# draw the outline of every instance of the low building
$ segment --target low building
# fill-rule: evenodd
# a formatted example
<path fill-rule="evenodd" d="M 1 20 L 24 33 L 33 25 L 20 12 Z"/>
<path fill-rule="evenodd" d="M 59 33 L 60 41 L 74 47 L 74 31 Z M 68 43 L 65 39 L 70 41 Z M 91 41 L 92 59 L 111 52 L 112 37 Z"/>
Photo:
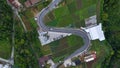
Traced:
<path fill-rule="evenodd" d="M 64 67 L 76 66 L 81 64 L 81 61 L 79 59 L 71 61 L 73 60 L 70 59 L 65 61 L 64 62 Z"/>
<path fill-rule="evenodd" d="M 96 54 L 90 54 L 92 55 L 85 56 L 84 59 L 85 62 L 89 62 L 95 60 L 96 58 Z"/>
<path fill-rule="evenodd" d="M 90 39 L 93 40 L 99 39 L 101 41 L 105 40 L 104 32 L 103 32 L 102 28 L 102 24 L 100 22 L 100 24 L 92 27 L 86 28 L 83 29 L 87 32 Z"/>
<path fill-rule="evenodd" d="M 23 4 L 27 7 L 30 7 L 41 1 L 42 0 L 28 0 Z"/>
<path fill-rule="evenodd" d="M 64 61 L 64 63 L 63 63 L 65 67 L 68 67 L 72 65 L 72 63 L 71 59 L 67 59 L 69 60 Z"/>
<path fill-rule="evenodd" d="M 21 7 L 21 3 L 17 0 L 8 0 L 11 5 L 18 9 Z"/>
<path fill-rule="evenodd" d="M 30 7 L 32 5 L 30 1 L 28 0 L 24 3 L 25 7 Z"/>
<path fill-rule="evenodd" d="M 0 64 L 0 68 L 10 68 L 12 67 L 8 64 L 6 64 L 4 65 L 5 64 Z"/>
<path fill-rule="evenodd" d="M 44 68 L 44 66 L 45 66 L 47 61 L 51 59 L 51 57 L 49 56 L 44 56 L 40 58 L 39 59 L 39 64 L 40 64 L 42 68 Z"/>

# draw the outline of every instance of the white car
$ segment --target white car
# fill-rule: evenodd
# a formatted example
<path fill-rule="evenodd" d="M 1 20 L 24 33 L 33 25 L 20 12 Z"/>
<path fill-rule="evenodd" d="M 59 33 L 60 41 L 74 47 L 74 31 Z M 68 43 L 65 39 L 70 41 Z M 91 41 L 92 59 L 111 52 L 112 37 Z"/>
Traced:
<path fill-rule="evenodd" d="M 36 20 L 34 21 L 37 21 L 37 17 L 33 18 Z"/>

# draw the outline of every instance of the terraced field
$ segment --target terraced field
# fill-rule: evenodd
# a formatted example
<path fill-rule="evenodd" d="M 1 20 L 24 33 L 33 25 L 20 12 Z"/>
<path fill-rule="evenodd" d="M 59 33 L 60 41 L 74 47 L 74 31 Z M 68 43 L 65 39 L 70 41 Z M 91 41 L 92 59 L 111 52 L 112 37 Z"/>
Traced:
<path fill-rule="evenodd" d="M 84 28 L 85 24 L 84 19 L 89 17 L 95 15 L 96 13 L 97 0 L 96 1 L 94 0 L 64 0 L 59 4 L 58 8 L 55 9 L 49 13 L 45 16 L 44 21 L 47 26 L 56 27 L 74 28 L 80 28 L 82 25 Z M 71 35 L 73 36 L 67 37 L 62 39 L 51 43 L 47 45 L 47 47 L 48 51 L 44 51 L 47 52 L 43 54 L 48 54 L 48 53 L 52 54 L 53 58 L 54 61 L 56 62 L 64 60 L 64 58 L 68 56 L 72 53 L 77 49 L 81 47 L 83 44 L 83 40 L 79 37 L 75 36 Z M 46 49 L 46 46 L 45 47 Z"/>
<path fill-rule="evenodd" d="M 96 14 L 96 8 L 98 0 L 64 0 L 59 4 L 58 8 L 57 8 L 49 13 L 46 17 L 44 21 L 47 23 L 45 24 L 49 26 L 60 27 L 65 27 L 74 28 L 72 27 L 78 28 L 82 26 L 85 26 L 84 19 Z"/>

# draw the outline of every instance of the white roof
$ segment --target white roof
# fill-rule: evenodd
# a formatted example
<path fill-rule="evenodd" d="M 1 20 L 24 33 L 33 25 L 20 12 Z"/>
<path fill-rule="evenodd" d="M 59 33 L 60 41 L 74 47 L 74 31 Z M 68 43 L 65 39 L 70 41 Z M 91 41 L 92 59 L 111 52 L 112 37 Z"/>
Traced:
<path fill-rule="evenodd" d="M 6 65 L 2 68 L 10 68 L 9 65 Z"/>
<path fill-rule="evenodd" d="M 3 66 L 4 65 L 0 64 L 0 68 L 3 68 Z"/>
<path fill-rule="evenodd" d="M 0 68 L 11 68 L 9 64 L 3 65 L 4 64 L 0 64 Z"/>
<path fill-rule="evenodd" d="M 93 60 L 94 60 L 93 56 L 92 58 L 86 59 L 85 62 L 89 62 Z"/>
<path fill-rule="evenodd" d="M 69 60 L 64 61 L 64 65 L 65 67 L 73 65 L 72 64 L 72 63 L 71 59 L 67 59 Z"/>
<path fill-rule="evenodd" d="M 85 57 L 84 56 L 84 61 L 87 62 L 91 61 L 95 59 L 94 55 L 93 54 Z"/>
<path fill-rule="evenodd" d="M 105 40 L 104 33 L 102 29 L 102 27 L 101 23 L 98 25 L 84 30 L 89 33 L 91 40 L 94 40 L 99 39 L 101 41 Z"/>

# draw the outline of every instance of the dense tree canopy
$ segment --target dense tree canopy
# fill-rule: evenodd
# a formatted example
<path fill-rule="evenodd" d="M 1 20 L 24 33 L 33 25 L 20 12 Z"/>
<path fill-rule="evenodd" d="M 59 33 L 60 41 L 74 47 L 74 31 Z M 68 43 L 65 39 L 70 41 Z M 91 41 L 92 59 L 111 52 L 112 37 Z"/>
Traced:
<path fill-rule="evenodd" d="M 106 32 L 105 33 L 106 37 L 108 41 L 112 47 L 115 53 L 114 54 L 111 59 L 111 61 L 109 65 L 109 67 L 113 68 L 111 67 L 120 68 L 119 62 L 118 59 L 120 59 L 120 27 L 119 29 L 120 23 L 120 1 L 118 0 L 104 0 L 104 5 L 103 6 L 104 10 L 102 14 L 102 18 L 104 27 Z"/>
<path fill-rule="evenodd" d="M 11 9 L 7 4 L 6 0 L 0 0 L 0 40 L 4 40 L 3 39 L 5 40 L 9 38 L 10 38 L 12 29 L 11 29 L 13 21 L 13 14 Z"/>

